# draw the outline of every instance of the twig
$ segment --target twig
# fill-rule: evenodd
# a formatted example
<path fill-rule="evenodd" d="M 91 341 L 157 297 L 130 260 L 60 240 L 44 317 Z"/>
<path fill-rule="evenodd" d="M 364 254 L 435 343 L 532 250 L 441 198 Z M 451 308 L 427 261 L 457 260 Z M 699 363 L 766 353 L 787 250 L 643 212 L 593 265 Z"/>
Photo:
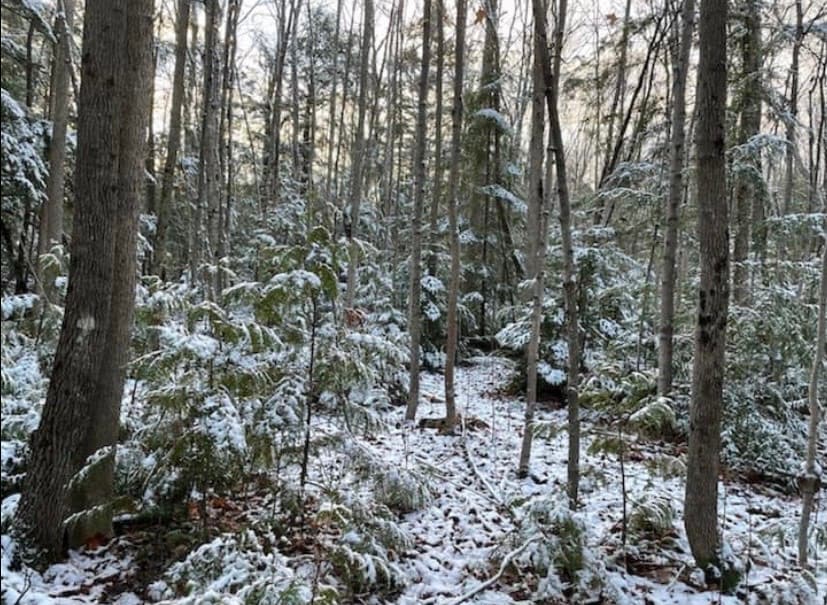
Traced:
<path fill-rule="evenodd" d="M 449 603 L 449 605 L 458 605 L 478 594 L 492 585 L 503 575 L 506 569 L 513 559 L 523 552 L 529 546 L 539 538 L 535 536 L 528 540 L 519 547 L 506 555 L 500 565 L 498 572 L 487 580 L 468 592 L 458 597 Z"/>
<path fill-rule="evenodd" d="M 677 573 L 666 587 L 666 591 L 668 591 L 672 588 L 686 568 L 688 564 L 684 563 L 680 568 Z"/>
<path fill-rule="evenodd" d="M 507 508 L 500 494 L 482 473 L 477 466 L 470 451 L 468 443 L 465 422 L 465 416 L 462 416 L 462 439 L 464 447 L 464 451 L 467 459 L 475 475 L 491 494 L 494 500 L 497 504 Z"/>

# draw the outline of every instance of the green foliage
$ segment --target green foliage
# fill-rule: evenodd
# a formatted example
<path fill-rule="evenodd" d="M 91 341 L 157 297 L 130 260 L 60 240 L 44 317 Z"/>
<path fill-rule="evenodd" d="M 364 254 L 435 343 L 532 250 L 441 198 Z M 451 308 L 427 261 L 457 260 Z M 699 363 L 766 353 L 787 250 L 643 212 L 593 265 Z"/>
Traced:
<path fill-rule="evenodd" d="M 412 539 L 394 522 L 391 510 L 380 504 L 367 505 L 354 500 L 347 505 L 328 503 L 322 506 L 317 516 L 318 521 L 335 525 L 340 532 L 340 537 L 328 546 L 327 558 L 336 576 L 346 585 L 349 592 L 354 595 L 368 592 L 372 594 L 388 594 L 404 586 L 408 582 L 405 574 L 396 562 L 401 554 L 412 547 Z"/>
<path fill-rule="evenodd" d="M 786 474 L 795 474 L 806 433 L 806 426 L 799 410 L 806 408 L 808 373 L 811 364 L 816 324 L 816 305 L 790 289 L 774 287 L 757 291 L 754 306 L 759 311 L 741 307 L 732 308 L 728 325 L 728 360 L 724 394 L 725 398 L 722 457 L 729 465 L 739 468 Z M 811 294 L 818 290 L 815 275 L 811 272 L 806 283 Z"/>
<path fill-rule="evenodd" d="M 629 532 L 638 542 L 647 541 L 662 542 L 674 533 L 674 511 L 669 497 L 661 494 L 648 494 L 633 503 L 628 522 Z"/>
<path fill-rule="evenodd" d="M 520 506 L 519 514 L 522 519 L 520 536 L 527 537 L 541 535 L 541 539 L 531 545 L 518 559 L 524 565 L 530 566 L 533 571 L 546 579 L 542 582 L 543 590 L 549 591 L 548 596 L 564 584 L 574 584 L 585 565 L 585 528 L 581 520 L 571 513 L 564 503 L 565 499 L 561 498 L 558 504 L 548 497 L 537 497 Z"/>
<path fill-rule="evenodd" d="M 162 580 L 150 585 L 149 592 L 161 598 L 188 597 L 183 603 L 224 603 L 230 594 L 246 605 L 302 605 L 311 601 L 312 593 L 310 586 L 289 568 L 286 559 L 275 549 L 273 536 L 265 533 L 257 533 L 249 529 L 234 535 L 224 534 L 194 550 L 182 561 L 171 566 Z"/>

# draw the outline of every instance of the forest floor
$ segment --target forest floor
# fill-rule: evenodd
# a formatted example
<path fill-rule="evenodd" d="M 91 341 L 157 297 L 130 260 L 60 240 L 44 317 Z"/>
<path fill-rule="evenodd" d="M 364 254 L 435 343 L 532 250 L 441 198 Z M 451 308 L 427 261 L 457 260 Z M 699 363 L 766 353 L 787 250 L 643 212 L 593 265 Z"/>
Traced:
<path fill-rule="evenodd" d="M 536 419 L 561 429 L 535 439 L 529 478 L 517 479 L 515 471 L 523 427 L 524 401 L 505 394 L 504 386 L 514 371 L 509 361 L 499 357 L 479 357 L 457 371 L 458 404 L 465 421 L 464 431 L 448 435 L 432 429 L 413 429 L 403 421 L 404 408 L 390 409 L 389 432 L 366 438 L 364 445 L 402 468 L 414 468 L 433 477 L 434 493 L 429 505 L 402 518 L 399 525 L 413 538 L 413 547 L 396 561 L 409 582 L 389 600 L 377 598 L 374 602 L 445 605 L 463 602 L 494 605 L 531 602 L 531 593 L 543 579 L 525 563 L 539 537 L 526 532 L 522 504 L 542 500 L 565 509 L 567 442 L 565 410 L 540 408 Z M 684 605 L 752 603 L 827 603 L 827 567 L 823 558 L 817 562 L 818 595 L 796 570 L 794 563 L 795 532 L 801 500 L 759 484 L 742 482 L 736 476 L 722 480 L 720 508 L 723 534 L 735 560 L 746 567 L 741 586 L 734 596 L 705 588 L 702 574 L 694 569 L 682 525 L 683 478 L 682 474 L 683 446 L 675 443 L 631 440 L 623 459 L 629 518 L 647 502 L 658 503 L 668 529 L 651 532 L 630 530 L 625 550 L 622 543 L 623 497 L 621 470 L 617 454 L 589 450 L 594 439 L 607 432 L 583 414 L 581 506 L 574 517 L 584 524 L 584 566 L 595 589 L 588 600 L 580 596 L 567 602 Z M 164 528 L 148 526 L 131 530 L 109 544 L 91 551 L 72 552 L 69 560 L 40 574 L 11 570 L 12 537 L 2 536 L 3 602 L 25 604 L 113 602 L 122 605 L 144 602 L 150 593 L 147 588 L 163 571 L 162 560 L 146 556 L 148 542 L 157 541 Z M 442 375 L 424 373 L 419 417 L 439 418 L 444 415 Z M 213 503 L 236 511 L 225 515 L 223 531 L 237 530 L 245 515 L 237 507 L 267 506 L 264 500 L 252 497 L 238 504 Z M 3 519 L 7 518 L 16 503 L 15 495 L 3 501 Z M 183 556 L 186 546 L 168 556 Z M 517 564 L 502 565 L 504 558 Z M 824 523 L 822 510 L 817 522 Z"/>

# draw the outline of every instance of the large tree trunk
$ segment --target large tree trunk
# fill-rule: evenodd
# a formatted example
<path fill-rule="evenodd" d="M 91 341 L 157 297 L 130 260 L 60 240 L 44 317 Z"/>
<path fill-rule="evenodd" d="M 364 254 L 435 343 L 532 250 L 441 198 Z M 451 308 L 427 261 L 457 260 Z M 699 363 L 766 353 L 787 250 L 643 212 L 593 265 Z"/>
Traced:
<path fill-rule="evenodd" d="M 725 144 L 725 119 L 727 84 L 727 60 L 726 37 L 727 5 L 719 0 L 702 0 L 700 11 L 700 55 L 697 102 L 698 106 L 697 148 L 698 202 L 698 236 L 700 247 L 700 277 L 693 371 L 685 499 L 685 526 L 692 553 L 699 567 L 704 568 L 718 561 L 719 539 L 717 517 L 720 430 L 725 362 L 725 345 L 729 290 L 729 255 Z"/>
<path fill-rule="evenodd" d="M 665 214 L 666 220 L 663 249 L 663 268 L 661 287 L 659 345 L 658 356 L 658 393 L 662 396 L 666 396 L 671 392 L 673 376 L 673 361 L 676 267 L 676 261 L 678 245 L 679 211 L 684 189 L 683 172 L 685 156 L 686 84 L 695 14 L 695 0 L 684 0 L 682 14 L 678 54 L 673 64 L 671 132 L 670 153 L 670 180 Z"/>
<path fill-rule="evenodd" d="M 77 513 L 76 520 L 67 526 L 70 547 L 78 547 L 94 536 L 112 537 L 112 509 L 115 453 L 134 311 L 137 268 L 136 255 L 138 220 L 144 198 L 146 133 L 149 120 L 149 96 L 144 93 L 150 85 L 152 69 L 153 0 L 129 0 L 127 14 L 126 57 L 119 83 L 119 127 L 118 198 L 115 212 L 111 214 L 114 227 L 114 265 L 112 277 L 110 317 L 102 361 L 94 394 L 88 401 L 89 421 L 75 462 L 80 467 L 86 459 L 105 448 L 110 448 L 98 463 L 91 465 L 83 480 L 75 484 L 70 495 L 71 514 Z"/>
<path fill-rule="evenodd" d="M 462 154 L 461 142 L 463 115 L 463 89 L 465 46 L 466 14 L 467 9 L 466 0 L 457 0 L 457 13 L 455 43 L 455 63 L 453 91 L 451 154 L 448 201 L 448 213 L 451 262 L 447 309 L 446 361 L 444 375 L 446 406 L 446 425 L 453 426 L 456 422 L 456 401 L 454 378 L 458 344 L 458 299 L 460 287 L 460 249 L 458 219 L 458 196 L 460 189 L 460 162 Z"/>
<path fill-rule="evenodd" d="M 345 229 L 349 247 L 349 254 L 345 300 L 345 308 L 352 308 L 354 304 L 359 258 L 359 247 L 356 241 L 358 232 L 361 204 L 365 142 L 365 125 L 367 104 L 368 74 L 372 44 L 374 13 L 373 0 L 364 0 L 364 10 L 360 65 L 357 127 L 356 135 L 353 147 L 348 217 L 345 222 Z"/>
<path fill-rule="evenodd" d="M 415 148 L 414 165 L 414 202 L 412 222 L 412 238 L 410 264 L 408 327 L 410 337 L 409 392 L 406 419 L 411 421 L 415 418 L 419 397 L 420 348 L 422 318 L 420 309 L 422 266 L 421 258 L 422 238 L 422 226 L 426 169 L 427 119 L 428 84 L 431 51 L 430 44 L 431 14 L 431 0 L 425 0 L 422 25 L 423 31 Z"/>
<path fill-rule="evenodd" d="M 38 250 L 39 255 L 46 253 L 54 246 L 62 244 L 65 177 L 66 138 L 68 124 L 71 57 L 70 52 L 70 38 L 73 26 L 74 10 L 74 0 L 63 0 L 63 10 L 57 17 L 57 28 L 58 39 L 55 46 L 54 67 L 51 98 L 52 108 L 52 136 L 48 151 L 49 171 L 47 182 L 47 200 L 41 211 L 41 217 Z"/>
<path fill-rule="evenodd" d="M 120 176 L 118 170 L 121 138 L 119 125 L 123 115 L 120 104 L 125 68 L 133 57 L 133 45 L 144 46 L 148 60 L 151 37 L 151 20 L 148 26 L 148 39 L 139 38 L 140 27 L 127 21 L 127 5 L 131 15 L 144 5 L 123 0 L 89 0 L 86 4 L 83 50 L 83 74 L 79 98 L 78 143 L 75 175 L 77 199 L 75 214 L 66 309 L 46 400 L 38 429 L 32 434 L 29 467 L 24 483 L 19 512 L 22 529 L 34 545 L 43 550 L 47 558 L 56 559 L 64 548 L 64 521 L 67 510 L 67 489 L 77 471 L 88 427 L 103 420 L 92 416 L 100 409 L 90 401 L 97 396 L 104 359 L 109 354 L 110 320 L 112 302 L 116 231 L 113 217 L 120 204 Z"/>
<path fill-rule="evenodd" d="M 745 7 L 745 31 L 742 35 L 741 46 L 744 73 L 743 78 L 738 139 L 737 144 L 743 145 L 760 132 L 761 112 L 761 33 L 760 6 L 756 0 L 750 0 Z M 760 158 L 748 158 L 746 162 L 755 173 L 740 173 L 737 178 L 735 196 L 735 231 L 733 255 L 733 296 L 735 304 L 742 305 L 748 304 L 750 288 L 750 272 L 747 262 L 749 257 L 750 237 L 754 201 L 757 191 L 756 178 L 760 173 Z"/>
<path fill-rule="evenodd" d="M 185 69 L 187 60 L 187 35 L 190 17 L 190 0 L 178 0 L 176 22 L 176 41 L 169 128 L 168 133 L 166 155 L 163 168 L 160 197 L 157 207 L 157 224 L 153 257 L 152 271 L 165 279 L 168 263 L 166 248 L 167 231 L 173 195 L 175 174 L 181 139 L 181 113 L 184 94 Z"/>

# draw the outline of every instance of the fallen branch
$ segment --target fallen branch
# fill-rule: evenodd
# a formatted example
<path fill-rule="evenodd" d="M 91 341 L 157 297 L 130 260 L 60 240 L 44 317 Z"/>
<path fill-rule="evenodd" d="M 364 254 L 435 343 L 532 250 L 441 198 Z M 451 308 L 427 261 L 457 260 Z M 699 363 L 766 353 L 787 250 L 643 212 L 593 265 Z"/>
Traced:
<path fill-rule="evenodd" d="M 501 562 L 498 572 L 487 580 L 470 591 L 450 602 L 449 605 L 458 605 L 478 594 L 492 585 L 499 580 L 513 559 L 522 553 L 529 546 L 539 538 L 534 536 L 521 545 L 521 546 L 507 554 Z"/>

